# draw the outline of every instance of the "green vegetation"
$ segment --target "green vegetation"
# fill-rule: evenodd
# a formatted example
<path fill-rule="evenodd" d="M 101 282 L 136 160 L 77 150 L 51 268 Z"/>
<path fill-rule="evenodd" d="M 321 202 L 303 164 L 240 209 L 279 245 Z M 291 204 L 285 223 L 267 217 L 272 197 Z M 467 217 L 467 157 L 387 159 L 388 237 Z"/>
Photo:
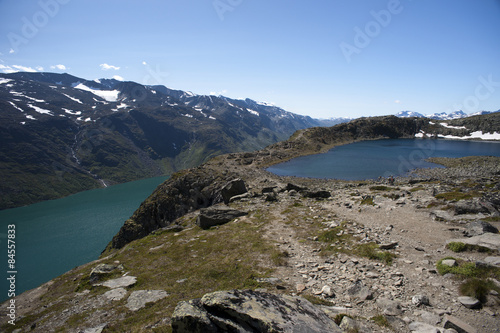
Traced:
<path fill-rule="evenodd" d="M 378 185 L 376 186 L 371 186 L 369 189 L 372 191 L 390 191 L 399 190 L 399 188 L 395 188 L 382 185 Z"/>
<path fill-rule="evenodd" d="M 126 331 L 137 332 L 149 325 L 158 312 L 168 317 L 173 311 L 179 301 L 197 298 L 215 290 L 275 288 L 271 283 L 261 282 L 260 278 L 271 277 L 276 265 L 285 265 L 289 254 L 285 251 L 278 250 L 275 243 L 262 237 L 263 229 L 270 219 L 261 212 L 255 212 L 247 216 L 244 220 L 236 221 L 220 226 L 216 229 L 204 230 L 193 226 L 194 217 L 185 216 L 181 224 L 190 226 L 182 231 L 158 231 L 143 238 L 130 243 L 121 249 L 108 252 L 106 259 L 100 263 L 112 264 L 116 261 L 126 264 L 125 270 L 129 275 L 137 277 L 137 283 L 128 289 L 129 293 L 135 290 L 165 290 L 169 296 L 136 312 L 122 321 L 112 323 L 106 330 L 110 332 L 122 332 Z M 41 306 L 44 310 L 35 316 L 29 316 L 22 319 L 23 325 L 28 326 L 41 319 L 50 321 L 64 309 L 72 306 L 70 295 L 90 289 L 90 295 L 102 295 L 109 288 L 92 286 L 89 281 L 90 272 L 98 264 L 92 263 L 73 270 L 55 279 L 50 293 L 43 297 Z M 85 313 L 90 316 L 72 315 L 65 324 L 65 329 L 72 329 L 86 324 L 92 313 Z M 125 307 L 126 298 L 103 306 L 103 311 L 127 311 Z M 117 271 L 105 279 L 116 278 L 124 273 Z M 171 330 L 168 326 L 159 326 L 158 332 Z M 2 327 L 0 330 L 9 332 L 8 327 Z"/>
<path fill-rule="evenodd" d="M 466 251 L 467 247 L 467 246 L 465 243 L 461 242 L 451 242 L 447 244 L 446 247 L 452 251 L 457 253 L 460 252 Z"/>
<path fill-rule="evenodd" d="M 470 278 L 460 285 L 459 290 L 461 295 L 473 297 L 479 300 L 481 303 L 485 303 L 487 300 L 487 296 L 491 290 L 495 290 L 496 292 L 500 292 L 500 288 L 495 285 L 492 281 L 486 279 L 478 278 Z"/>
<path fill-rule="evenodd" d="M 374 200 L 374 198 L 370 196 L 367 196 L 363 198 L 360 203 L 362 205 L 369 205 L 373 206 L 375 205 Z"/>
<path fill-rule="evenodd" d="M 369 258 L 369 259 L 381 261 L 388 265 L 391 265 L 393 260 L 397 256 L 391 252 L 385 251 L 380 251 L 378 245 L 373 242 L 369 242 L 371 243 L 360 244 L 354 247 L 353 252 L 356 255 L 363 257 Z"/>
<path fill-rule="evenodd" d="M 500 222 L 500 216 L 489 216 L 491 217 L 487 217 L 480 220 L 482 220 L 486 222 Z"/>
<path fill-rule="evenodd" d="M 476 195 L 472 193 L 467 193 L 456 191 L 452 191 L 454 192 L 447 192 L 438 194 L 434 197 L 437 199 L 443 199 L 447 201 L 457 201 L 470 199 L 478 195 Z"/>
<path fill-rule="evenodd" d="M 388 251 L 381 251 L 376 243 L 372 242 L 368 243 L 359 243 L 357 239 L 351 234 L 346 231 L 346 229 L 348 222 L 344 221 L 340 226 L 321 232 L 318 237 L 319 242 L 325 243 L 322 248 L 320 254 L 327 256 L 336 253 L 345 253 L 383 262 L 388 265 L 392 264 L 392 262 L 396 255 Z"/>
<path fill-rule="evenodd" d="M 382 314 L 375 316 L 369 319 L 375 322 L 378 325 L 382 327 L 386 327 L 389 328 L 391 327 L 390 324 L 385 315 Z"/>
<path fill-rule="evenodd" d="M 313 304 L 318 305 L 328 306 L 332 306 L 335 304 L 318 296 L 317 296 L 309 294 L 302 294 L 301 296 Z"/>
<path fill-rule="evenodd" d="M 446 245 L 446 247 L 452 251 L 457 253 L 467 251 L 488 252 L 492 252 L 492 250 L 488 248 L 476 245 L 464 244 L 466 243 L 460 242 L 451 242 Z"/>
<path fill-rule="evenodd" d="M 496 285 L 487 279 L 490 278 L 500 279 L 500 268 L 489 266 L 480 266 L 473 263 L 451 257 L 447 257 L 438 261 L 436 265 L 439 274 L 443 275 L 449 273 L 455 274 L 456 278 L 463 281 L 459 288 L 461 294 L 464 295 L 474 297 L 484 303 L 486 301 L 486 297 L 490 290 L 495 290 L 500 293 L 500 289 Z M 447 259 L 456 260 L 457 265 L 452 267 L 442 264 L 442 261 Z"/>

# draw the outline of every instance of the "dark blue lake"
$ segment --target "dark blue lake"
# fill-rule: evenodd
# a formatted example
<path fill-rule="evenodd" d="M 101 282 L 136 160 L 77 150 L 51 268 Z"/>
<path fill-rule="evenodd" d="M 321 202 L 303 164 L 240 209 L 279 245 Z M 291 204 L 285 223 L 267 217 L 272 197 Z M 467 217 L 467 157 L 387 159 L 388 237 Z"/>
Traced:
<path fill-rule="evenodd" d="M 409 171 L 419 168 L 442 167 L 424 160 L 430 157 L 448 157 L 483 156 L 500 156 L 500 142 L 484 141 L 472 141 L 420 139 L 388 139 L 384 140 L 364 141 L 336 147 L 326 153 L 301 157 L 269 167 L 267 170 L 275 174 L 283 176 L 290 176 L 352 180 L 376 179 L 380 176 L 384 177 L 405 175 Z"/>
<path fill-rule="evenodd" d="M 156 177 L 78 193 L 61 199 L 46 201 L 23 207 L 0 211 L 0 233 L 1 265 L 2 271 L 0 283 L 0 301 L 7 299 L 8 286 L 7 281 L 7 243 L 8 225 L 15 225 L 16 265 L 16 295 L 26 290 L 34 288 L 47 281 L 73 268 L 99 258 L 100 254 L 125 222 L 158 185 L 168 177 Z"/>

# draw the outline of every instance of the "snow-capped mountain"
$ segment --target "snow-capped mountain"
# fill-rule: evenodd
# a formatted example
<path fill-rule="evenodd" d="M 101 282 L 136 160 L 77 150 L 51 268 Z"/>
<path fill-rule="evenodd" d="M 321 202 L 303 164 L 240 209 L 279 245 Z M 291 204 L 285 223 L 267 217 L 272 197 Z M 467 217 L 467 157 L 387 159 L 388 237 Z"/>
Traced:
<path fill-rule="evenodd" d="M 443 112 L 441 113 L 437 113 L 426 115 L 417 112 L 409 111 L 402 111 L 396 114 L 397 117 L 423 117 L 438 120 L 446 120 L 459 119 L 472 116 L 489 114 L 495 112 L 499 111 L 482 111 L 470 114 L 466 114 L 463 110 L 459 110 L 449 113 Z"/>
<path fill-rule="evenodd" d="M 398 117 L 404 118 L 411 117 L 426 117 L 422 114 L 417 112 L 409 111 L 402 111 L 398 113 L 395 115 Z"/>
<path fill-rule="evenodd" d="M 177 170 L 197 165 L 219 154 L 240 151 L 252 151 L 287 138 L 297 130 L 315 126 L 327 126 L 328 122 L 291 113 L 273 105 L 248 99 L 241 100 L 220 96 L 201 95 L 160 86 L 147 86 L 132 82 L 125 82 L 112 79 L 89 80 L 66 74 L 44 73 L 12 73 L 0 75 L 0 175 L 2 179 L 0 186 L 0 209 L 58 197 L 86 189 L 148 177 L 172 173 Z"/>

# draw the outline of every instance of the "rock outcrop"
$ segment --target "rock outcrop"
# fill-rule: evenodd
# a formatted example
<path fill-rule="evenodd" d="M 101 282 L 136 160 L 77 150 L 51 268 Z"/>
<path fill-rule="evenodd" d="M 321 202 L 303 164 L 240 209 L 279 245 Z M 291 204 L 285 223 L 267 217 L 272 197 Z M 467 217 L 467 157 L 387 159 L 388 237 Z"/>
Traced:
<path fill-rule="evenodd" d="M 226 223 L 238 217 L 243 216 L 248 214 L 245 212 L 233 209 L 223 206 L 213 206 L 208 208 L 200 209 L 200 213 L 197 219 L 196 224 L 203 229 L 207 229 L 213 226 L 221 225 Z"/>
<path fill-rule="evenodd" d="M 250 332 L 260 333 L 283 332 L 306 333 L 343 332 L 325 313 L 303 298 L 287 296 L 248 290 L 233 290 L 231 291 L 222 291 L 206 294 L 200 299 L 181 302 L 176 308 L 172 317 L 172 324 L 173 332 L 180 333 Z"/>

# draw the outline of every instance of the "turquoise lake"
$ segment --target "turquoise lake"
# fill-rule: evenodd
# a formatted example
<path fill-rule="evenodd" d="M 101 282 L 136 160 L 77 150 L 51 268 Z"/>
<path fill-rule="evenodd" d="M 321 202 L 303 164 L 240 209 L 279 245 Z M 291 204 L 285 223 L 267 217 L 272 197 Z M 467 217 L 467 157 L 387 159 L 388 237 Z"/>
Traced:
<path fill-rule="evenodd" d="M 424 161 L 430 157 L 450 157 L 479 156 L 500 156 L 500 142 L 486 141 L 474 141 L 419 139 L 388 139 L 384 140 L 364 141 L 336 147 L 326 153 L 301 157 L 269 167 L 267 170 L 277 175 L 348 180 L 356 180 L 375 179 L 379 177 L 399 176 L 407 174 L 411 170 L 419 168 L 440 167 L 439 165 Z"/>
<path fill-rule="evenodd" d="M 106 246 L 124 223 L 140 205 L 167 177 L 156 177 L 78 193 L 61 199 L 46 201 L 23 207 L 0 211 L 0 244 L 3 272 L 0 287 L 0 301 L 7 299 L 8 286 L 7 281 L 7 225 L 15 224 L 16 236 L 16 295 L 33 288 L 75 267 L 97 259 Z"/>

